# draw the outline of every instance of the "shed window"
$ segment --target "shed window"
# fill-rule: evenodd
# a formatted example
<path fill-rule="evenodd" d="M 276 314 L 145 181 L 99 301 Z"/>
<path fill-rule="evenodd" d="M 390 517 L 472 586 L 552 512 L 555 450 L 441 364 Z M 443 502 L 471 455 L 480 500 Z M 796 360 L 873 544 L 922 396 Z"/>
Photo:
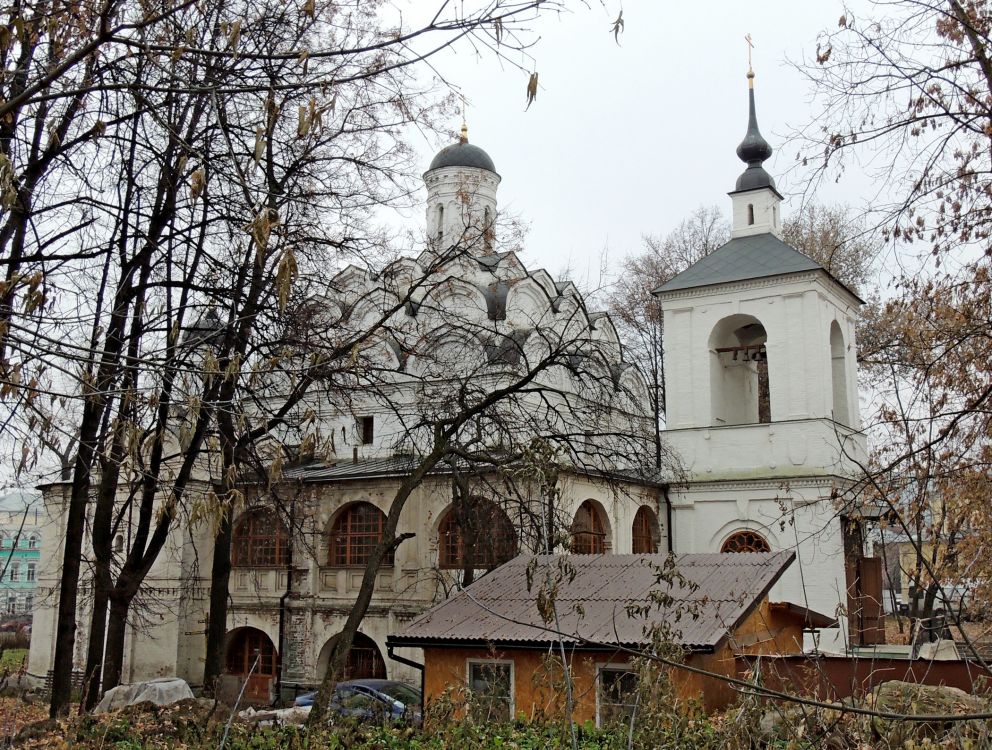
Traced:
<path fill-rule="evenodd" d="M 468 661 L 468 678 L 469 686 L 474 698 L 472 710 L 473 719 L 478 723 L 487 722 L 507 722 L 513 717 L 513 661 Z"/>
<path fill-rule="evenodd" d="M 629 720 L 635 708 L 637 684 L 637 675 L 627 666 L 604 666 L 599 669 L 598 680 L 598 704 L 597 721 L 599 726 L 607 726 L 615 722 Z"/>

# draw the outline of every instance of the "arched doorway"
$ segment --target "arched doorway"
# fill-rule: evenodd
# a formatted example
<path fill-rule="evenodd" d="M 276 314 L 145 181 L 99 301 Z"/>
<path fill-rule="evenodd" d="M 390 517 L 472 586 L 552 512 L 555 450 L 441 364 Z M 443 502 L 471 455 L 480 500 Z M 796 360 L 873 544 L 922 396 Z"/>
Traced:
<path fill-rule="evenodd" d="M 387 675 L 383 657 L 375 641 L 367 635 L 360 633 L 356 633 L 346 661 L 342 680 L 363 679 L 385 679 Z M 338 635 L 328 640 L 320 652 L 317 665 L 318 673 L 322 677 L 327 671 L 331 652 Z"/>
<path fill-rule="evenodd" d="M 267 704 L 271 702 L 271 687 L 278 670 L 278 655 L 270 638 L 263 631 L 250 627 L 243 627 L 228 633 L 228 644 L 226 654 L 226 673 L 247 680 L 243 699 L 246 703 Z"/>

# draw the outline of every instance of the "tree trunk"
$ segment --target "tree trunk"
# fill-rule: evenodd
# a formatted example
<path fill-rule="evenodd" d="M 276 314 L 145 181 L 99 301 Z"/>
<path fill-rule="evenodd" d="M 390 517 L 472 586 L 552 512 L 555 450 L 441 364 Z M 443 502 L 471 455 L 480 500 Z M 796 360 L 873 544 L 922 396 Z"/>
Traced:
<path fill-rule="evenodd" d="M 222 519 L 215 541 L 211 571 L 211 583 L 207 629 L 206 653 L 203 680 L 203 688 L 206 695 L 213 696 L 217 681 L 224 671 L 226 631 L 231 565 L 231 547 L 233 535 L 233 522 L 232 513 L 229 509 Z"/>
<path fill-rule="evenodd" d="M 98 569 L 94 575 L 94 599 L 90 625 L 86 668 L 84 673 L 83 694 L 80 706 L 80 712 L 91 710 L 100 700 L 108 606 L 111 584 L 109 570 Z"/>
<path fill-rule="evenodd" d="M 86 497 L 86 486 L 81 492 L 77 492 L 77 485 L 81 482 L 78 467 L 70 498 L 66 525 L 55 637 L 56 641 L 53 663 L 53 674 L 50 707 L 50 717 L 55 718 L 68 714 L 71 700 L 73 656 L 76 628 L 77 595 L 82 545 L 84 532 Z"/>
<path fill-rule="evenodd" d="M 123 669 L 123 665 L 127 618 L 131 601 L 134 595 L 122 596 L 118 594 L 111 601 L 104 660 L 103 677 L 103 687 L 104 693 L 119 685 Z"/>

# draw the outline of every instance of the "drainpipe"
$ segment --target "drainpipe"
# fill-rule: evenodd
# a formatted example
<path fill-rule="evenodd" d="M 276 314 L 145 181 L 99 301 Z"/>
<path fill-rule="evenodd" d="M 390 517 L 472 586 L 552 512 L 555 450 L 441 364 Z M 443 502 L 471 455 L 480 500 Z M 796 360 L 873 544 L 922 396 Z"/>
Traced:
<path fill-rule="evenodd" d="M 287 577 L 286 588 L 279 600 L 279 614 L 278 637 L 279 644 L 278 667 L 276 677 L 276 701 L 281 702 L 284 664 L 283 658 L 285 653 L 286 603 L 291 594 L 292 588 L 293 556 L 296 496 L 294 492 L 289 511 L 289 538 L 287 554 L 287 565 L 286 569 Z"/>
<path fill-rule="evenodd" d="M 420 674 L 420 689 L 422 697 L 421 714 L 425 712 L 425 665 L 394 653 L 394 645 L 387 641 L 387 656 L 392 660 L 419 670 Z"/>
<path fill-rule="evenodd" d="M 666 505 L 666 528 L 668 544 L 668 549 L 670 553 L 674 553 L 674 538 L 672 518 L 672 506 L 668 490 L 668 485 L 662 485 L 661 491 Z"/>

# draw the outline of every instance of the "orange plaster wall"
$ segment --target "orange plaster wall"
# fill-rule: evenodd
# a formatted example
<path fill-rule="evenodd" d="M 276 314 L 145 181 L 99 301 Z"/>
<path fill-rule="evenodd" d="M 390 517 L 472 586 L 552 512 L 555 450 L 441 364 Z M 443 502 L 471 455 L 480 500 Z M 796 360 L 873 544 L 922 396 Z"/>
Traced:
<path fill-rule="evenodd" d="M 514 712 L 531 720 L 546 715 L 560 716 L 564 712 L 565 692 L 553 686 L 561 683 L 561 676 L 554 674 L 547 660 L 552 653 L 548 650 L 450 647 L 424 649 L 425 679 L 425 699 L 429 702 L 451 690 L 458 699 L 458 691 L 467 687 L 467 661 L 473 659 L 514 661 Z M 788 654 L 801 652 L 802 636 L 802 618 L 781 608 L 770 607 L 766 598 L 735 631 L 734 635 L 712 654 L 690 654 L 686 660 L 686 664 L 727 676 L 737 677 L 736 653 L 767 653 Z M 626 652 L 576 652 L 570 656 L 575 706 L 573 717 L 579 722 L 596 719 L 596 679 L 598 667 L 604 664 L 628 664 L 632 659 Z M 720 680 L 680 670 L 673 677 L 682 699 L 699 699 L 709 711 L 722 709 L 738 697 L 734 688 Z"/>
<path fill-rule="evenodd" d="M 523 649 L 475 649 L 455 648 L 424 648 L 425 681 L 425 698 L 428 703 L 451 689 L 455 698 L 459 697 L 456 691 L 467 686 L 469 660 L 502 660 L 513 661 L 514 689 L 514 712 L 531 720 L 550 715 L 562 715 L 565 704 L 564 691 L 555 689 L 556 684 L 561 685 L 561 675 L 549 662 L 550 651 Z M 580 722 L 596 719 L 596 699 L 595 680 L 598 666 L 609 663 L 627 664 L 629 660 L 625 654 L 613 652 L 576 652 L 568 656 L 573 680 L 574 719 Z"/>
<path fill-rule="evenodd" d="M 467 662 L 476 659 L 492 659 L 514 661 L 514 716 L 523 715 L 528 721 L 546 716 L 562 716 L 565 706 L 564 690 L 554 688 L 555 683 L 561 684 L 561 676 L 550 669 L 547 660 L 548 652 L 523 649 L 471 649 L 454 647 L 425 649 L 425 698 L 428 703 L 450 690 L 456 700 L 460 698 L 459 690 L 467 686 Z M 607 664 L 630 664 L 630 657 L 627 653 L 609 652 L 577 652 L 570 656 L 570 666 L 573 680 L 574 718 L 577 722 L 595 721 L 597 710 L 596 678 L 598 667 Z M 683 671 L 676 671 L 674 677 L 680 697 L 701 701 L 707 710 L 719 710 L 736 699 L 736 692 L 722 681 Z M 737 667 L 732 648 L 726 646 L 713 654 L 692 654 L 686 659 L 687 664 L 728 676 L 736 676 Z"/>

